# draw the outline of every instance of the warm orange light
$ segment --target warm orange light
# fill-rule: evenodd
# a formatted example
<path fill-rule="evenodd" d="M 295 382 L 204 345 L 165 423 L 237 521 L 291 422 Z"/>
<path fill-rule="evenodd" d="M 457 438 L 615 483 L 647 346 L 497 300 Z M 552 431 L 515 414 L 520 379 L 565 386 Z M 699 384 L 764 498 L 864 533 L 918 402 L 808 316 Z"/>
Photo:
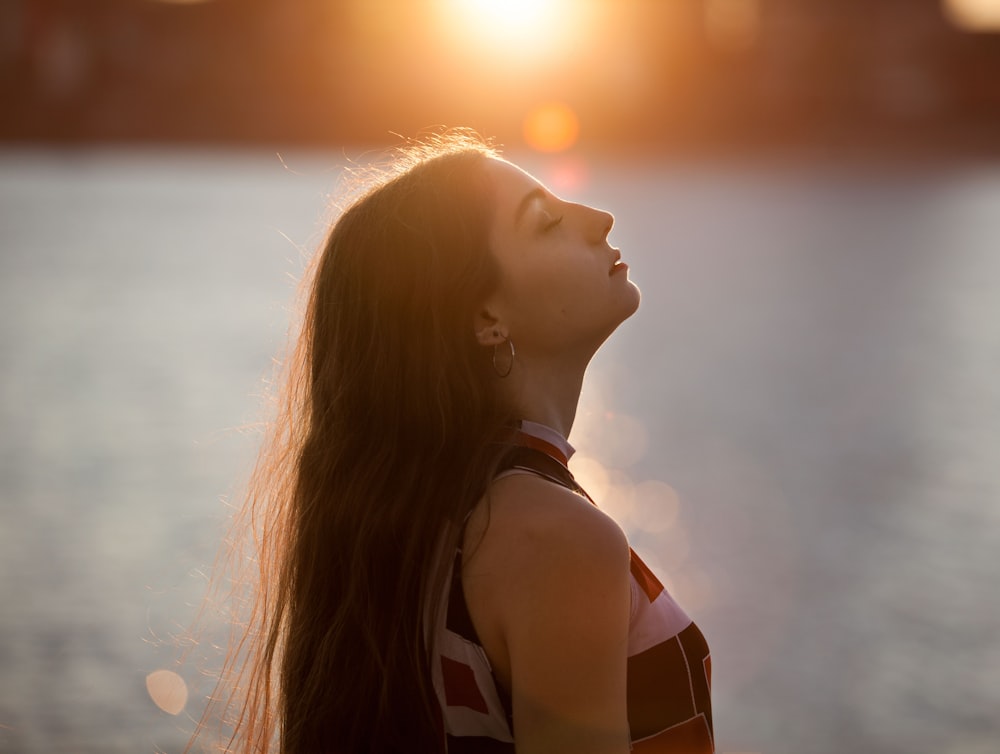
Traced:
<path fill-rule="evenodd" d="M 1000 0 L 943 0 L 942 7 L 944 14 L 953 25 L 962 30 L 977 32 L 1000 32 Z"/>
<path fill-rule="evenodd" d="M 579 121 L 574 111 L 563 103 L 547 103 L 533 109 L 525 119 L 523 129 L 524 139 L 530 147 L 543 152 L 558 152 L 567 150 L 575 144 L 579 135 Z"/>
<path fill-rule="evenodd" d="M 550 22 L 554 12 L 554 3 L 543 0 L 455 0 L 456 8 L 467 16 L 467 20 L 472 24 L 481 25 L 502 35 L 510 35 L 531 34 L 533 30 Z"/>
<path fill-rule="evenodd" d="M 577 452 L 570 463 L 573 475 L 595 500 L 604 500 L 610 484 L 609 479 L 609 472 L 600 461 Z"/>
<path fill-rule="evenodd" d="M 565 154 L 550 160 L 541 172 L 543 182 L 557 193 L 569 195 L 578 194 L 584 190 L 589 184 L 589 166 L 585 159 L 579 154 Z"/>
<path fill-rule="evenodd" d="M 574 45 L 579 43 L 581 28 L 590 12 L 586 4 L 573 3 L 569 0 L 440 0 L 445 25 L 461 44 L 478 56 L 483 56 L 496 62 L 500 69 L 532 69 L 540 64 L 560 60 L 570 53 Z"/>
<path fill-rule="evenodd" d="M 751 48 L 756 42 L 759 32 L 761 10 L 759 0 L 706 0 L 704 4 L 704 19 L 706 34 L 711 44 L 722 51 L 738 53 Z"/>

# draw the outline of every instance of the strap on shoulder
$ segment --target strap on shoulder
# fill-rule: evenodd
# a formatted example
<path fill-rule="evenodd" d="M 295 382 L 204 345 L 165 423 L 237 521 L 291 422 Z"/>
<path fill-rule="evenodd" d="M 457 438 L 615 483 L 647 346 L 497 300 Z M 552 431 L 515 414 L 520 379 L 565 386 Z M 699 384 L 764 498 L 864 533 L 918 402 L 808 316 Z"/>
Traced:
<path fill-rule="evenodd" d="M 540 476 L 580 494 L 587 495 L 577 482 L 568 468 L 544 452 L 535 448 L 526 446 L 514 446 L 504 457 L 497 469 L 497 474 L 512 469 L 518 469 L 528 471 Z"/>

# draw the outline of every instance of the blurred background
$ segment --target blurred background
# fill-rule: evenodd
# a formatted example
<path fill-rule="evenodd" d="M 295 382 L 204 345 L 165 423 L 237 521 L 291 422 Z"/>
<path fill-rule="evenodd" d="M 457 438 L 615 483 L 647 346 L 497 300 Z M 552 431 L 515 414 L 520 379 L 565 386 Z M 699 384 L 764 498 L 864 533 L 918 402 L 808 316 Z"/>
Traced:
<path fill-rule="evenodd" d="M 233 500 L 254 458 L 265 381 L 284 344 L 298 278 L 333 215 L 343 171 L 426 129 L 466 125 L 496 139 L 510 156 L 566 197 L 607 208 L 618 218 L 612 236 L 643 292 L 643 306 L 596 357 L 573 432 L 575 473 L 628 531 L 634 545 L 703 628 L 713 648 L 715 723 L 720 752 L 995 754 L 1000 750 L 1000 348 L 1000 0 L 202 0 L 6 0 L 0 4 L 0 737 L 0 752 L 180 752 L 203 707 L 224 636 L 222 616 L 209 604 L 200 643 L 188 642 Z"/>
<path fill-rule="evenodd" d="M 87 0 L 7 0 L 0 9 L 3 116 L 0 136 L 13 140 L 81 143 L 160 142 L 319 145 L 385 142 L 390 131 L 408 135 L 434 124 L 472 126 L 510 145 L 526 140 L 537 145 L 547 106 L 567 107 L 584 147 L 715 151 L 725 148 L 864 145 L 874 149 L 997 150 L 998 140 L 1000 46 L 995 38 L 1000 16 L 994 0 L 515 0 L 300 0 L 292 4 L 269 0 Z"/>

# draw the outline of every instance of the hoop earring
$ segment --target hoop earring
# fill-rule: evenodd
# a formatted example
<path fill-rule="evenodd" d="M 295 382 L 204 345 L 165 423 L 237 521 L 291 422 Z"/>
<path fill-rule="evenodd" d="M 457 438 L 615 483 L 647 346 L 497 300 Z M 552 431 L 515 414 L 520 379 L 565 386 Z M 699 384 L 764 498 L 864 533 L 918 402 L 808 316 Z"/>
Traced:
<path fill-rule="evenodd" d="M 515 356 L 515 350 L 512 341 L 508 338 L 504 340 L 509 349 L 509 362 L 505 371 L 501 371 L 497 365 L 497 351 L 499 344 L 494 345 L 492 360 L 493 369 L 499 378 L 506 378 L 511 372 L 513 367 Z"/>

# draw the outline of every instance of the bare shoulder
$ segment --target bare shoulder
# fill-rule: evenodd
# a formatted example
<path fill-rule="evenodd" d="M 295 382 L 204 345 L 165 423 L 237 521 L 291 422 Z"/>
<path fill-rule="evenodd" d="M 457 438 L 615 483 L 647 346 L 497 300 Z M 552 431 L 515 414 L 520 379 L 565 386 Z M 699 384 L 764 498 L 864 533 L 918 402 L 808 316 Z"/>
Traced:
<path fill-rule="evenodd" d="M 585 498 L 564 487 L 533 474 L 511 474 L 496 481 L 474 513 L 466 533 L 466 556 L 463 568 L 463 581 L 473 618 L 481 617 L 485 634 L 503 634 L 507 644 L 517 623 L 526 628 L 545 615 L 538 605 L 545 603 L 567 618 L 575 611 L 590 612 L 598 595 L 614 595 L 612 602 L 628 592 L 629 544 L 619 525 Z"/>
<path fill-rule="evenodd" d="M 614 520 L 581 495 L 535 474 L 520 473 L 508 475 L 494 482 L 483 501 L 474 512 L 467 540 L 476 554 L 471 560 L 501 558 L 508 573 L 512 567 L 534 568 L 553 565 L 559 568 L 578 565 L 580 560 L 602 567 L 627 565 L 628 544 L 625 534 Z"/>
<path fill-rule="evenodd" d="M 470 613 L 498 679 L 511 693 L 518 751 L 627 752 L 626 678 L 628 622 L 630 602 L 628 541 L 617 523 L 582 496 L 536 475 L 518 474 L 498 479 L 473 515 L 466 540 L 474 548 L 465 563 L 463 581 Z"/>

